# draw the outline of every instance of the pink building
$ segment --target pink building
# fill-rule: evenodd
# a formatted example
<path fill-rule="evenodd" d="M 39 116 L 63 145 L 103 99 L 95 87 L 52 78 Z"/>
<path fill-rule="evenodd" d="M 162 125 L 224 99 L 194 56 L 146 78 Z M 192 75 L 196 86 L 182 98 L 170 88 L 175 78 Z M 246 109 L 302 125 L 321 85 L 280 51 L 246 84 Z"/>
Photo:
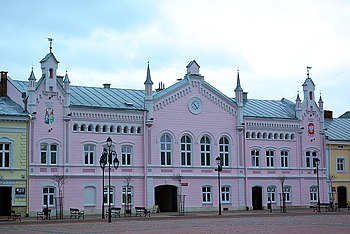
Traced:
<path fill-rule="evenodd" d="M 167 88 L 161 87 L 155 92 L 148 64 L 144 90 L 135 90 L 111 88 L 108 83 L 102 88 L 71 85 L 67 72 L 64 77 L 57 74 L 59 62 L 51 51 L 41 61 L 42 74 L 38 80 L 32 71 L 27 81 L 9 79 L 10 96 L 28 110 L 31 115 L 29 151 L 29 210 L 31 215 L 47 206 L 54 210 L 58 208 L 58 197 L 63 197 L 62 206 L 65 212 L 72 207 L 84 210 L 86 214 L 101 212 L 103 197 L 106 205 L 124 208 L 129 198 L 131 207 L 142 206 L 150 208 L 158 204 L 160 211 L 180 211 L 179 195 L 185 195 L 185 211 L 206 210 L 217 210 L 219 198 L 217 164 L 215 160 L 220 155 L 222 165 L 221 180 L 221 202 L 224 210 L 245 209 L 264 209 L 270 199 L 274 208 L 282 206 L 282 184 L 286 207 L 306 207 L 317 204 L 318 196 L 314 158 L 319 158 L 319 193 L 321 202 L 328 202 L 326 179 L 323 104 L 321 97 L 315 102 L 315 86 L 308 73 L 303 86 L 303 100 L 298 96 L 295 103 L 285 99 L 277 100 L 259 100 L 249 99 L 241 86 L 238 72 L 236 87 L 232 87 L 233 98 L 225 95 L 205 81 L 199 70 L 199 66 L 195 60 L 186 65 L 187 71 L 183 79 Z M 113 141 L 112 149 L 116 151 L 120 164 L 118 169 L 111 168 L 111 196 L 108 196 L 108 166 L 105 170 L 105 189 L 102 189 L 102 172 L 99 161 L 109 136 Z M 62 188 L 51 178 L 56 175 L 66 178 Z"/>

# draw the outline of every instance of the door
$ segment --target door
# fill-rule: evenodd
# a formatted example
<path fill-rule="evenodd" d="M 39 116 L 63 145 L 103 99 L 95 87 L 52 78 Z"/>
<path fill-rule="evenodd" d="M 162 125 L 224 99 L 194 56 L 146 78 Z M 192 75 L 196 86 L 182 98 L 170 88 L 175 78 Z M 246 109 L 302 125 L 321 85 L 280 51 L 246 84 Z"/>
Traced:
<path fill-rule="evenodd" d="M 252 202 L 253 210 L 262 210 L 262 188 L 257 186 L 253 187 L 252 188 Z"/>
<path fill-rule="evenodd" d="M 161 212 L 177 212 L 177 188 L 176 186 L 168 185 L 164 185 L 160 186 L 155 187 L 155 205 L 158 205 Z"/>
<path fill-rule="evenodd" d="M 347 204 L 347 194 L 346 187 L 342 186 L 338 186 L 340 187 L 337 187 L 337 193 L 338 207 L 341 208 L 345 208 Z"/>
<path fill-rule="evenodd" d="M 4 216 L 9 214 L 8 212 L 12 209 L 11 202 L 12 199 L 11 194 L 12 188 L 10 187 L 0 187 L 0 216 Z"/>

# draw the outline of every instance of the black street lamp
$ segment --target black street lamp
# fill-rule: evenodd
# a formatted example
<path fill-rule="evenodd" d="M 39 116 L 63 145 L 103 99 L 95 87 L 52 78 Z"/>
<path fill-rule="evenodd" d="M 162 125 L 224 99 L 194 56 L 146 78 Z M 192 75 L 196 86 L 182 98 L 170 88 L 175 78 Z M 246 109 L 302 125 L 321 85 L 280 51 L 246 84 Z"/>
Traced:
<path fill-rule="evenodd" d="M 117 170 L 119 166 L 119 160 L 118 160 L 116 151 L 112 150 L 111 151 L 112 143 L 113 143 L 111 138 L 109 136 L 106 141 L 108 149 L 108 151 L 104 148 L 103 154 L 102 155 L 100 159 L 100 166 L 103 171 L 103 181 L 104 181 L 104 170 L 106 165 L 108 165 L 108 169 L 109 173 L 108 176 L 109 180 L 108 187 L 108 204 L 109 202 L 108 211 L 108 221 L 110 224 L 111 220 L 111 188 L 110 183 L 111 185 L 111 178 L 110 173 L 111 169 L 111 165 L 113 162 L 113 166 L 115 170 Z M 102 204 L 102 215 L 104 215 L 104 207 Z M 104 203 L 104 199 L 102 199 L 102 203 Z M 112 160 L 113 156 L 115 158 Z M 104 187 L 103 188 L 103 193 L 104 191 Z M 104 186 L 104 182 L 103 182 L 103 186 Z"/>
<path fill-rule="evenodd" d="M 214 170 L 218 172 L 218 183 L 219 199 L 219 215 L 221 215 L 221 190 L 220 175 L 221 170 L 222 172 L 221 157 L 219 156 L 215 159 L 218 167 Z"/>
<path fill-rule="evenodd" d="M 103 176 L 102 181 L 102 219 L 105 219 L 104 204 L 104 179 L 105 181 L 104 177 L 105 167 L 107 163 L 107 152 L 105 148 L 104 149 L 102 155 L 100 158 L 100 161 L 99 161 L 101 169 L 102 169 Z"/>
<path fill-rule="evenodd" d="M 317 202 L 318 212 L 322 211 L 320 209 L 320 194 L 319 190 L 320 192 L 319 181 L 319 169 L 320 159 L 316 158 L 314 158 L 314 163 L 316 167 L 315 171 L 314 169 L 314 174 L 318 175 L 317 176 L 317 195 L 318 193 L 317 197 L 318 195 L 317 200 L 318 198 Z"/>

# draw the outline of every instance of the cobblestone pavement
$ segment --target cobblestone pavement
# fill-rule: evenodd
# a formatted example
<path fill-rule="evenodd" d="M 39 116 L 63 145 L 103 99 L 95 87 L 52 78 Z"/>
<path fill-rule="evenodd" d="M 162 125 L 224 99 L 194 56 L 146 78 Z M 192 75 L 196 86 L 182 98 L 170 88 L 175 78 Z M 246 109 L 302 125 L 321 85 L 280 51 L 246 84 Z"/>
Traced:
<path fill-rule="evenodd" d="M 350 233 L 350 212 L 329 212 L 315 213 L 307 211 L 298 212 L 294 211 L 283 213 L 269 213 L 265 212 L 229 212 L 219 216 L 215 213 L 189 213 L 182 216 L 178 216 L 173 213 L 152 215 L 152 217 L 113 218 L 111 223 L 107 223 L 107 220 L 101 220 L 99 216 L 88 216 L 84 219 L 74 220 L 67 219 L 46 221 L 26 218 L 21 221 L 0 221 L 0 233 L 7 233 L 11 234 L 20 233 L 89 233 L 150 233 L 154 234 L 163 233 L 180 233 L 182 234 L 209 233 L 293 233 L 303 234 L 304 233 L 315 233 L 319 234 L 326 233 Z"/>

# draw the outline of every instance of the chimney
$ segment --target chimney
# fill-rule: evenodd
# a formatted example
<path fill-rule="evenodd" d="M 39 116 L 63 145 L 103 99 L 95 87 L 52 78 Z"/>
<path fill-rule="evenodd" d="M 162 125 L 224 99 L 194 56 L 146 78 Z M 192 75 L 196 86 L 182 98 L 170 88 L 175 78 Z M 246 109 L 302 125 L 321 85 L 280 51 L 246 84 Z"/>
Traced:
<path fill-rule="evenodd" d="M 243 101 L 247 101 L 248 97 L 248 92 L 243 92 Z"/>
<path fill-rule="evenodd" d="M 103 85 L 104 88 L 108 88 L 108 90 L 111 86 L 111 84 L 106 83 L 104 84 Z"/>
<path fill-rule="evenodd" d="M 327 119 L 332 119 L 333 118 L 333 114 L 332 111 L 328 110 L 325 110 L 324 113 L 324 118 Z"/>
<path fill-rule="evenodd" d="M 3 71 L 0 72 L 1 73 L 0 88 L 0 97 L 6 97 L 7 95 L 7 73 L 9 72 Z"/>

